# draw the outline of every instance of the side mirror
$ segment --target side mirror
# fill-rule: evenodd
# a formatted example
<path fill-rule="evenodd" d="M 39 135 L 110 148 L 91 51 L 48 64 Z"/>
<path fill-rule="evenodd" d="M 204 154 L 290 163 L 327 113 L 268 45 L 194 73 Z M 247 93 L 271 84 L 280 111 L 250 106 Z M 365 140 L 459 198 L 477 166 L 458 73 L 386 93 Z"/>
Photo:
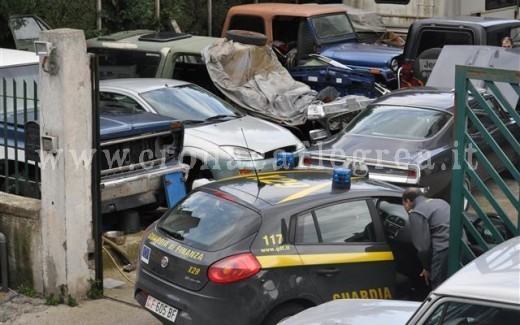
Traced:
<path fill-rule="evenodd" d="M 309 137 L 312 142 L 315 142 L 327 138 L 329 134 L 328 133 L 325 129 L 317 129 L 309 131 Z"/>

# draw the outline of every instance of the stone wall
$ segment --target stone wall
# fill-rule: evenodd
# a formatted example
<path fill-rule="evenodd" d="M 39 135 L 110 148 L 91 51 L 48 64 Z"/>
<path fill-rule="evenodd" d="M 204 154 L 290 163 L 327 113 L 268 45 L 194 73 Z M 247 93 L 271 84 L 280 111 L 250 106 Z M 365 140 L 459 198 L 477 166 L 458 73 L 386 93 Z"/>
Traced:
<path fill-rule="evenodd" d="M 9 272 L 9 287 L 14 289 L 18 288 L 22 284 L 41 293 L 44 291 L 43 280 L 43 257 L 41 231 L 40 206 L 40 200 L 32 199 L 0 192 L 0 232 L 6 235 L 7 241 Z"/>

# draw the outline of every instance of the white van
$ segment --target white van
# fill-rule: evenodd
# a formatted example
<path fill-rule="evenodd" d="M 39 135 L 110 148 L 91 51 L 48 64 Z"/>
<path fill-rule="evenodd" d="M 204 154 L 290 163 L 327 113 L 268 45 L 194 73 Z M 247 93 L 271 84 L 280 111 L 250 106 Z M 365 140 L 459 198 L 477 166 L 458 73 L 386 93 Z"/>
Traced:
<path fill-rule="evenodd" d="M 402 30 L 406 31 L 413 21 L 418 19 L 436 17 L 475 16 L 502 18 L 507 18 L 511 19 L 520 18 L 519 13 L 519 0 L 343 0 L 343 4 L 360 9 L 376 11 L 381 15 L 384 23 L 389 29 Z"/>

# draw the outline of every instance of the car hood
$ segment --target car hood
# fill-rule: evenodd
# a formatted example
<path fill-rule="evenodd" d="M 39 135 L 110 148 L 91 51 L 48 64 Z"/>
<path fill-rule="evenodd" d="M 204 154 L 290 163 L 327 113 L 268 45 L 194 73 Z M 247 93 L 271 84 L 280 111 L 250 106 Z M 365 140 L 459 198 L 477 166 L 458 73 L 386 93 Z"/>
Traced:
<path fill-rule="evenodd" d="M 403 54 L 403 49 L 399 48 L 387 47 L 370 44 L 348 43 L 343 44 L 333 45 L 324 45 L 320 54 L 347 65 L 360 66 L 383 67 L 389 67 L 391 60 Z"/>
<path fill-rule="evenodd" d="M 420 306 L 420 302 L 415 302 L 391 300 L 346 299 L 332 301 L 306 310 L 280 323 L 280 325 L 335 325 L 339 324 L 360 325 L 371 324 L 400 325 L 405 324 L 412 315 Z"/>
<path fill-rule="evenodd" d="M 263 153 L 287 146 L 297 146 L 301 143 L 291 132 L 284 128 L 263 120 L 246 115 L 240 118 L 223 122 L 210 124 L 202 126 L 189 127 L 185 129 L 185 146 L 189 146 L 190 138 L 197 137 L 204 140 L 219 146 L 225 145 L 228 146 L 235 146 L 246 147 L 245 140 L 247 140 L 247 144 L 249 148 L 260 153 Z M 241 129 L 244 131 L 245 139 L 242 135 Z"/>
<path fill-rule="evenodd" d="M 102 141 L 138 135 L 150 132 L 158 132 L 170 130 L 170 122 L 174 119 L 150 113 L 140 113 L 138 114 L 101 114 L 100 119 L 100 140 Z"/>
<path fill-rule="evenodd" d="M 342 157 L 356 157 L 362 159 L 374 159 L 384 161 L 389 161 L 399 163 L 409 163 L 422 154 L 428 149 L 425 141 L 407 141 L 399 139 L 366 136 L 351 134 L 340 133 L 329 141 L 320 143 L 319 146 L 312 147 L 308 150 L 312 155 Z"/>

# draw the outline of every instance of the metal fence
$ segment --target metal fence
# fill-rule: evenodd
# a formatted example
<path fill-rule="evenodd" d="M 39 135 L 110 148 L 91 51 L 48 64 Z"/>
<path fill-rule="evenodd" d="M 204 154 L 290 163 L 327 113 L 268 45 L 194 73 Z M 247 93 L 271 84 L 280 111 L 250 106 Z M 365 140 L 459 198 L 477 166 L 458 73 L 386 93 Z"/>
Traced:
<path fill-rule="evenodd" d="M 497 171 L 497 160 L 512 177 L 514 181 L 520 183 L 520 169 L 510 160 L 520 157 L 520 139 L 511 133 L 511 129 L 518 130 L 520 123 L 520 116 L 517 110 L 506 98 L 512 94 L 520 97 L 520 76 L 517 71 L 474 67 L 470 66 L 456 66 L 456 133 L 457 149 L 454 157 L 459 166 L 453 168 L 451 206 L 451 221 L 448 274 L 453 274 L 467 262 L 475 258 L 475 247 L 469 247 L 463 235 L 463 230 L 476 241 L 477 251 L 485 252 L 494 245 L 503 242 L 507 234 L 514 236 L 520 236 L 520 196 L 514 193 Z M 500 190 L 505 202 L 501 204 L 474 168 L 474 158 Z M 507 118 L 500 117 L 480 90 L 474 85 L 474 81 L 483 81 L 483 88 L 488 90 Z M 485 126 L 475 113 L 475 108 L 467 106 L 469 96 L 475 97 L 479 108 L 492 126 L 493 133 L 489 132 L 490 128 Z M 485 210 L 482 203 L 477 201 L 465 182 L 482 194 L 486 200 L 486 204 L 494 210 L 491 214 Z M 474 218 L 463 208 L 465 199 L 476 213 L 479 226 L 475 223 Z M 482 137 L 477 141 L 470 136 L 469 128 L 478 131 Z M 511 205 L 513 213 L 508 213 L 503 205 Z M 492 148 L 487 153 L 482 150 L 483 145 Z M 497 157 L 496 163 L 491 164 L 490 157 Z M 507 153 L 503 150 L 507 147 L 513 149 Z M 498 144 L 498 137 L 506 140 Z M 473 152 L 473 159 L 467 152 Z"/>
<path fill-rule="evenodd" d="M 26 153 L 27 143 L 31 141 L 30 137 L 34 138 L 34 132 L 26 132 L 26 124 L 31 121 L 35 122 L 38 118 L 38 97 L 36 81 L 27 82 L 23 80 L 19 80 L 2 78 L 0 86 L 0 190 L 6 192 L 19 195 L 36 198 L 40 198 L 40 171 L 38 165 L 38 156 L 33 154 L 31 155 Z"/>

